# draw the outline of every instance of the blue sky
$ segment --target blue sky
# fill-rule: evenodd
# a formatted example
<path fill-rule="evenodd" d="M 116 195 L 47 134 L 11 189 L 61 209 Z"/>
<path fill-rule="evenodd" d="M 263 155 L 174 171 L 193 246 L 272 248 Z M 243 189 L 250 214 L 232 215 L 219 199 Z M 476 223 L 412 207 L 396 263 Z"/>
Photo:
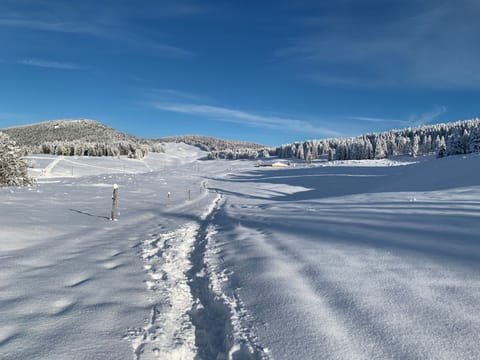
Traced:
<path fill-rule="evenodd" d="M 82 1 L 30 0 L 0 0 L 0 128 L 58 118 L 92 118 L 123 131 L 144 137 L 156 137 L 183 134 L 201 134 L 273 145 L 306 139 L 356 135 L 404 127 L 478 117 L 480 100 L 480 3 L 476 0 L 401 0 L 250 1 L 164 1 L 86 0 Z"/>

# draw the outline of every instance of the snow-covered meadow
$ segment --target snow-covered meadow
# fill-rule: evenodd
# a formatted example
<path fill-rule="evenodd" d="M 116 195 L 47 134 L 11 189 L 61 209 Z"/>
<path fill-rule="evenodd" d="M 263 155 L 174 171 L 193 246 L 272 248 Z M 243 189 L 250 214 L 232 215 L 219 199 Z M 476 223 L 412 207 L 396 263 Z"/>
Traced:
<path fill-rule="evenodd" d="M 196 359 L 480 359 L 480 155 L 417 159 L 316 163 L 307 169 L 302 163 L 290 169 L 255 168 L 253 161 L 203 161 L 201 150 L 181 144 L 168 144 L 165 154 L 153 154 L 142 160 L 108 158 L 33 156 L 38 184 L 28 188 L 0 188 L 0 359 Z M 112 193 L 114 183 L 119 185 L 118 221 L 109 221 Z"/>

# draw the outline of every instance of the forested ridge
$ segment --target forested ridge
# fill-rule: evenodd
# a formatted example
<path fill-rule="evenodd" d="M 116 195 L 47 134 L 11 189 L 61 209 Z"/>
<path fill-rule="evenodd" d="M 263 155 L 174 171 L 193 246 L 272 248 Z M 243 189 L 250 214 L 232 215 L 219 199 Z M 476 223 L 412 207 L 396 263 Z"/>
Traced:
<path fill-rule="evenodd" d="M 9 135 L 23 150 L 25 154 L 39 153 L 71 156 L 75 155 L 104 156 L 117 156 L 124 155 L 134 158 L 142 158 L 150 152 L 163 152 L 163 147 L 160 142 L 149 140 L 126 134 L 93 120 L 84 119 L 76 120 L 55 120 L 4 129 L 2 131 Z"/>
<path fill-rule="evenodd" d="M 208 136 L 196 135 L 184 135 L 180 136 L 164 137 L 158 139 L 159 141 L 164 142 L 177 142 L 175 143 L 183 142 L 183 143 L 198 147 L 203 150 L 208 151 L 218 151 L 238 149 L 250 149 L 257 150 L 265 147 L 264 146 L 256 143 L 222 139 Z"/>
<path fill-rule="evenodd" d="M 297 158 L 309 162 L 322 157 L 331 160 L 346 160 L 379 159 L 402 155 L 415 156 L 435 154 L 440 157 L 458 154 L 465 154 L 480 151 L 480 119 L 472 119 L 447 123 L 408 128 L 347 138 L 334 138 L 300 141 L 289 144 L 285 144 L 274 148 L 230 148 L 212 151 L 208 154 L 211 159 L 221 158 L 228 159 L 253 159 L 274 156 L 281 158 Z"/>
<path fill-rule="evenodd" d="M 221 139 L 207 136 L 191 135 L 146 139 L 126 134 L 92 120 L 80 119 L 78 120 L 58 120 L 10 128 L 1 130 L 5 133 L 21 147 L 24 154 L 38 153 L 64 155 L 115 156 L 125 155 L 134 158 L 142 158 L 150 152 L 163 152 L 165 142 L 181 142 L 198 147 L 208 152 L 208 159 L 253 159 L 274 156 L 282 158 L 297 158 L 309 162 L 322 157 L 331 160 L 346 160 L 379 159 L 402 155 L 416 156 L 434 154 L 440 157 L 458 154 L 465 154 L 480 151 L 480 119 L 476 119 L 402 129 L 347 138 L 335 138 L 301 141 L 274 147 L 267 147 L 255 143 Z"/>
<path fill-rule="evenodd" d="M 276 155 L 282 158 L 297 158 L 309 161 L 314 160 L 322 156 L 328 156 L 328 160 L 345 160 L 380 159 L 400 155 L 420 156 L 435 153 L 440 157 L 451 155 L 472 153 L 480 151 L 480 119 L 467 120 L 396 130 L 380 133 L 374 133 L 352 138 L 336 138 L 320 140 L 311 140 L 283 145 L 271 151 L 271 155 Z"/>

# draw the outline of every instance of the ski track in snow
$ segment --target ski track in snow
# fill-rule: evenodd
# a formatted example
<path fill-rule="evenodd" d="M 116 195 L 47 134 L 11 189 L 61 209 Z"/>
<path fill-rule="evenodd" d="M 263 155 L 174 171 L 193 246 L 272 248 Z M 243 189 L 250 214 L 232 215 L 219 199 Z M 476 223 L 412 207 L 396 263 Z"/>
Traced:
<path fill-rule="evenodd" d="M 51 177 L 53 168 L 61 161 L 64 160 L 64 156 L 58 156 L 50 163 L 46 166 L 42 173 L 42 176 L 45 177 Z"/>
<path fill-rule="evenodd" d="M 176 230 L 164 233 L 143 241 L 141 255 L 149 279 L 144 282 L 153 295 L 151 312 L 147 325 L 141 328 L 130 328 L 126 336 L 132 343 L 134 359 L 246 359 L 269 359 L 268 350 L 259 345 L 253 330 L 249 328 L 248 315 L 235 289 L 228 290 L 227 294 L 223 285 L 229 281 L 228 272 L 221 270 L 216 261 L 217 255 L 214 239 L 216 231 L 212 221 L 223 202 L 223 197 L 219 194 L 200 217 L 200 222 L 188 222 Z"/>
<path fill-rule="evenodd" d="M 217 246 L 215 239 L 217 233 L 217 229 L 215 225 L 209 224 L 207 230 L 207 241 L 205 255 L 205 268 L 207 277 L 210 282 L 210 289 L 215 299 L 220 300 L 226 308 L 229 318 L 229 333 L 228 359 L 270 359 L 269 349 L 261 346 L 251 323 L 250 318 L 240 297 L 236 288 L 229 289 L 231 271 L 223 268 L 223 260 L 220 254 L 220 250 Z"/>
<path fill-rule="evenodd" d="M 247 325 L 247 313 L 235 289 L 226 289 L 223 285 L 229 281 L 228 273 L 223 271 L 216 263 L 217 251 L 215 244 L 215 236 L 216 232 L 214 223 L 216 215 L 222 208 L 224 201 L 223 195 L 217 195 L 216 200 L 211 204 L 210 208 L 202 217 L 203 221 L 199 230 L 194 252 L 192 254 L 192 268 L 189 272 L 190 284 L 195 301 L 191 314 L 193 322 L 196 328 L 196 341 L 198 348 L 197 358 L 202 359 L 241 359 L 245 360 L 262 359 L 268 359 L 268 350 L 262 348 L 253 332 Z"/>
<path fill-rule="evenodd" d="M 190 266 L 189 255 L 195 241 L 195 235 L 198 229 L 198 223 L 190 222 L 175 231 L 162 234 L 155 238 L 145 240 L 143 243 L 141 256 L 144 262 L 144 269 L 148 272 L 149 279 L 145 283 L 148 289 L 153 292 L 151 314 L 148 324 L 140 329 L 129 329 L 128 334 L 132 341 L 133 350 L 136 359 L 153 359 L 157 358 L 180 359 L 192 359 L 196 353 L 194 331 L 188 315 L 193 300 L 187 282 L 186 271 Z"/>
<path fill-rule="evenodd" d="M 66 159 L 64 159 L 64 161 L 71 164 L 76 166 L 92 168 L 96 169 L 107 170 L 114 172 L 121 172 L 129 174 L 133 174 L 138 173 L 138 171 L 130 170 L 123 168 L 116 168 L 101 166 L 94 165 Z M 148 167 L 150 172 L 151 170 L 152 169 Z"/>

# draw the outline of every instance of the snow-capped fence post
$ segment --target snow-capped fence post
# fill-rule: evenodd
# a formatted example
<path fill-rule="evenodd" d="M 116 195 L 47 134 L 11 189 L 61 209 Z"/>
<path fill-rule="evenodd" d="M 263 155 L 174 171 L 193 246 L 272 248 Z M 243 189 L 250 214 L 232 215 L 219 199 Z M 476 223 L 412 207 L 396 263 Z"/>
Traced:
<path fill-rule="evenodd" d="M 203 181 L 201 182 L 200 193 L 203 193 L 207 188 L 207 182 L 205 181 Z"/>
<path fill-rule="evenodd" d="M 111 216 L 111 220 L 113 221 L 115 220 L 117 204 L 118 202 L 118 190 L 119 188 L 117 184 L 114 184 L 112 199 L 112 205 Z"/>
<path fill-rule="evenodd" d="M 170 202 L 171 192 L 168 192 L 167 195 L 167 205 L 170 205 Z"/>

